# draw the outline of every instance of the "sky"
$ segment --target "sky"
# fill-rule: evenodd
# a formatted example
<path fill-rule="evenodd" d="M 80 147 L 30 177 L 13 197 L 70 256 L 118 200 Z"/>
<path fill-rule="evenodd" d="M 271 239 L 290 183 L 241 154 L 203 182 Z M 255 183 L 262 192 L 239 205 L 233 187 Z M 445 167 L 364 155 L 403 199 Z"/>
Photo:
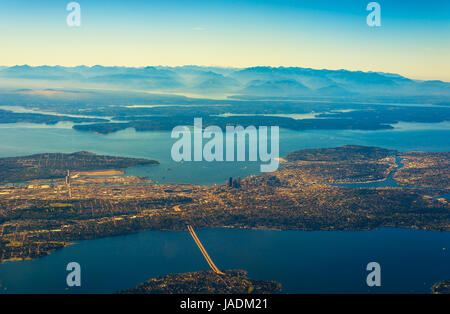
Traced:
<path fill-rule="evenodd" d="M 135 66 L 164 65 L 168 66 L 191 65 L 234 67 L 265 66 L 295 66 L 320 69 L 341 69 L 397 73 L 415 79 L 438 79 L 450 82 L 450 0 L 388 0 L 378 1 L 381 8 L 381 27 L 369 27 L 366 22 L 368 0 L 288 0 L 199 0 L 195 1 L 183 0 L 129 0 L 125 1 L 109 0 L 79 0 L 81 11 L 81 27 L 69 27 L 66 22 L 68 0 L 0 0 L 0 65 L 59 65 L 68 66 L 100 64 L 104 65 Z"/>

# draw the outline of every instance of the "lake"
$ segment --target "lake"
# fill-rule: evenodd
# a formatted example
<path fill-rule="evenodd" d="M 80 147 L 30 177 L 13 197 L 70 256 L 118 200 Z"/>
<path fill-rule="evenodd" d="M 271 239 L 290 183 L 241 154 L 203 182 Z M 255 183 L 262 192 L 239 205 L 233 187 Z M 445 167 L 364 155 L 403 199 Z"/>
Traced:
<path fill-rule="evenodd" d="M 366 292 L 389 293 L 428 293 L 433 283 L 450 277 L 450 233 L 385 228 L 380 230 L 356 232 L 322 231 L 279 231 L 232 229 L 217 229 L 197 230 L 197 234 L 215 263 L 221 269 L 244 269 L 249 271 L 249 277 L 257 279 L 276 280 L 282 284 L 284 293 L 362 293 Z M 188 232 L 146 231 L 141 233 L 79 242 L 40 259 L 16 262 L 8 262 L 0 265 L 0 280 L 2 292 L 15 293 L 110 293 L 133 286 L 150 278 L 170 273 L 177 273 L 209 269 L 208 265 Z M 81 265 L 82 287 L 66 288 L 66 265 L 74 260 Z M 382 287 L 370 288 L 366 285 L 366 265 L 373 260 L 381 265 Z"/>

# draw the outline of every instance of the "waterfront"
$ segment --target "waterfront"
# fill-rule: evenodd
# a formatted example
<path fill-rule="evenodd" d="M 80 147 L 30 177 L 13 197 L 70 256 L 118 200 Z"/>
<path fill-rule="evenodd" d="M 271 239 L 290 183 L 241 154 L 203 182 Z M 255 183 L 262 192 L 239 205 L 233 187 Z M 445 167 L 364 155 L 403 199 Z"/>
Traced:
<path fill-rule="evenodd" d="M 179 163 L 172 161 L 170 153 L 172 145 L 176 140 L 170 137 L 170 132 L 136 132 L 133 128 L 107 135 L 101 135 L 76 131 L 72 129 L 48 127 L 42 128 L 40 124 L 33 128 L 19 124 L 18 126 L 12 125 L 0 129 L 2 140 L 0 144 L 0 157 L 24 156 L 37 153 L 89 151 L 99 154 L 125 157 L 146 158 L 159 161 L 161 165 L 154 167 L 140 167 L 126 170 L 126 175 L 142 175 L 147 176 L 152 180 L 164 183 L 187 183 L 211 185 L 216 184 L 223 184 L 230 177 L 244 177 L 259 173 L 260 166 L 259 162 L 189 162 Z M 356 145 L 374 146 L 403 151 L 450 151 L 450 128 L 438 129 L 410 128 L 406 130 L 390 130 L 368 131 L 346 130 L 322 130 L 304 131 L 280 130 L 280 158 L 293 151 L 306 148 L 335 147 L 349 144 Z"/>

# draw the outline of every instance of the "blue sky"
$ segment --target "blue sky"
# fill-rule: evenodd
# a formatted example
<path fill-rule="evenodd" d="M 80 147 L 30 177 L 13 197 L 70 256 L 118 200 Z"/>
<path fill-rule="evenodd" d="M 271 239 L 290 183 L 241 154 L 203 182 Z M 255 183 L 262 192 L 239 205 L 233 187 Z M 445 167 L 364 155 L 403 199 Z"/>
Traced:
<path fill-rule="evenodd" d="M 180 65 L 191 64 L 242 67 L 261 65 L 286 66 L 392 72 L 402 74 L 413 78 L 450 80 L 450 0 L 411 1 L 391 0 L 380 1 L 382 26 L 378 28 L 368 27 L 366 23 L 366 6 L 371 1 L 351 0 L 344 1 L 328 0 L 292 1 L 253 0 L 239 1 L 207 0 L 189 1 L 185 0 L 143 1 L 80 0 L 82 24 L 80 28 L 71 28 L 66 25 L 66 5 L 71 1 L 55 0 L 32 1 L 18 0 L 10 1 L 0 0 L 0 39 L 2 43 L 0 54 L 1 65 L 26 64 L 72 65 L 87 64 L 142 66 L 149 65 Z"/>

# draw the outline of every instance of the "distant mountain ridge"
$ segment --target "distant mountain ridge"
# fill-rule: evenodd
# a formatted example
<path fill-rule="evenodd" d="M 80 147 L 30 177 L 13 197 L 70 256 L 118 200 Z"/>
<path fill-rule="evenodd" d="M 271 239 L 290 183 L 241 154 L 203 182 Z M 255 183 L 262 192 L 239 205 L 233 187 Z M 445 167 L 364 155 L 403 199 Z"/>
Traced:
<path fill-rule="evenodd" d="M 171 67 L 163 66 L 129 67 L 114 66 L 110 67 L 97 65 L 92 67 L 84 66 L 69 67 L 57 66 L 37 66 L 19 65 L 21 66 L 0 67 L 0 79 L 19 80 L 38 80 L 68 82 L 75 84 L 85 84 L 148 90 L 207 94 L 218 94 L 271 97 L 320 96 L 350 96 L 354 95 L 395 96 L 416 96 L 421 95 L 450 96 L 450 83 L 437 80 L 424 81 L 411 79 L 392 73 L 315 69 L 295 67 L 273 67 L 263 66 L 244 68 L 230 68 L 189 66 Z"/>

